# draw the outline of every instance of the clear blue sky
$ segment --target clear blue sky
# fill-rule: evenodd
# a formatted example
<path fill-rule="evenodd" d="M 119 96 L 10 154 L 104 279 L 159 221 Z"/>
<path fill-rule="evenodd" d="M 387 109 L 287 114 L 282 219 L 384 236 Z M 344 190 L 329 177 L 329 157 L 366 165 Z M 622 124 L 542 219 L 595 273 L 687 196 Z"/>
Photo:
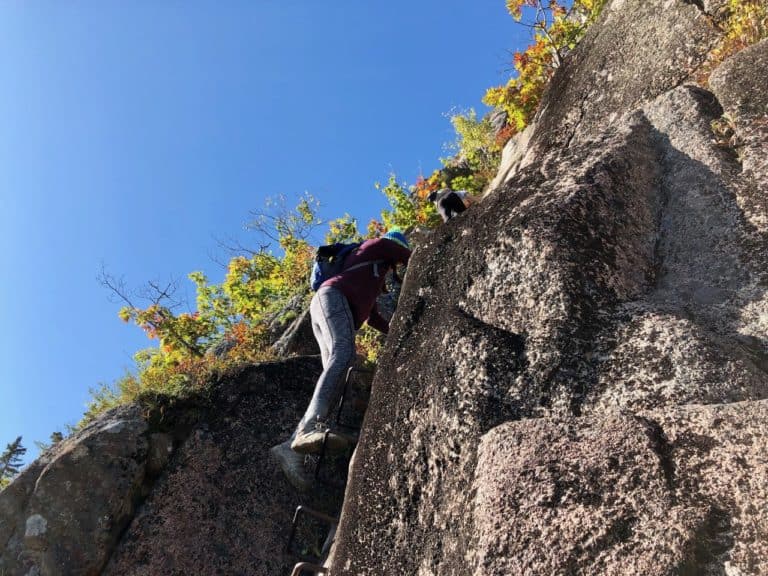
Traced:
<path fill-rule="evenodd" d="M 183 278 L 192 270 L 204 270 L 214 282 L 222 280 L 222 272 L 210 257 L 218 252 L 215 238 L 235 236 L 248 243 L 243 227 L 250 210 L 261 208 L 267 196 L 310 192 L 322 200 L 326 218 L 348 212 L 365 222 L 385 205 L 383 198 L 372 186 L 393 171 L 408 182 L 435 168 L 453 131 L 443 114 L 455 106 L 483 108 L 479 100 L 487 87 L 507 80 L 510 52 L 526 42 L 500 0 L 390 0 L 381 3 L 356 0 L 141 1 L 5 0 L 0 7 L 0 323 L 0 451 L 19 434 L 34 457 L 34 442 L 80 419 L 91 387 L 117 379 L 132 363 L 133 352 L 151 344 L 137 328 L 122 323 L 116 316 L 118 308 L 95 280 L 102 262 L 134 286 L 151 279 Z"/>

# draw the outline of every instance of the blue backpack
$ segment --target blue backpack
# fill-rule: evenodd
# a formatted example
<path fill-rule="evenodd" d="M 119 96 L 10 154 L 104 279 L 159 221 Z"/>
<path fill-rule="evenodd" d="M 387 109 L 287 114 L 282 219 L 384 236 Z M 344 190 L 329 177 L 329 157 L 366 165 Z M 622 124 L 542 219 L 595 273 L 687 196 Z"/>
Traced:
<path fill-rule="evenodd" d="M 330 278 L 339 274 L 343 271 L 353 270 L 373 264 L 375 268 L 375 276 L 378 276 L 378 264 L 383 263 L 383 260 L 367 261 L 359 263 L 344 269 L 344 262 L 347 256 L 358 248 L 362 243 L 338 243 L 330 245 L 320 246 L 315 253 L 315 259 L 310 278 L 310 286 L 313 291 L 317 291 L 323 283 Z"/>

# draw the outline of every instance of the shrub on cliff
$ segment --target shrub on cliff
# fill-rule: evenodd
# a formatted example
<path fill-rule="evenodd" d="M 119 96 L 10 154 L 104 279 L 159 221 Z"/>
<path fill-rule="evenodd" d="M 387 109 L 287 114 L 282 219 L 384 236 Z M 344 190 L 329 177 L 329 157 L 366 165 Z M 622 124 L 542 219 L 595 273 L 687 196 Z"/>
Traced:
<path fill-rule="evenodd" d="M 508 137 L 524 129 L 536 113 L 545 89 L 553 73 L 562 63 L 563 59 L 576 45 L 599 15 L 606 0 L 574 0 L 569 7 L 555 0 L 548 1 L 536 0 L 507 0 L 507 8 L 514 19 L 532 31 L 533 41 L 524 51 L 515 52 L 513 62 L 515 74 L 504 86 L 489 88 L 482 101 L 489 106 L 502 108 L 508 113 L 508 123 L 512 129 L 508 133 Z M 533 10 L 533 18 L 524 19 L 524 7 Z"/>
<path fill-rule="evenodd" d="M 720 42 L 710 52 L 707 61 L 698 73 L 697 80 L 701 85 L 706 86 L 708 78 L 712 71 L 727 58 L 737 52 L 768 37 L 768 5 L 762 0 L 729 0 L 728 4 L 724 6 L 721 14 L 711 22 L 720 29 L 723 34 Z"/>

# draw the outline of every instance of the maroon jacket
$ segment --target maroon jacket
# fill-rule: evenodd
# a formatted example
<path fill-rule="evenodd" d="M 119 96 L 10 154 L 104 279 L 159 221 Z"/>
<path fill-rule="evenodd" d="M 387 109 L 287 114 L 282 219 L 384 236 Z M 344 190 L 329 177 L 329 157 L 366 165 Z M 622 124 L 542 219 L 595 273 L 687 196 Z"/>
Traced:
<path fill-rule="evenodd" d="M 387 271 L 398 263 L 407 263 L 412 252 L 400 244 L 387 238 L 379 238 L 366 241 L 358 248 L 346 257 L 344 264 L 345 269 L 360 263 L 369 261 L 384 260 L 378 266 L 378 278 L 374 274 L 374 265 L 365 266 L 352 270 L 345 271 L 325 281 L 322 285 L 333 287 L 341 291 L 347 299 L 355 322 L 355 328 L 359 329 L 366 320 L 370 326 L 384 333 L 388 332 L 388 323 L 380 314 L 376 305 L 376 299 L 382 292 Z"/>

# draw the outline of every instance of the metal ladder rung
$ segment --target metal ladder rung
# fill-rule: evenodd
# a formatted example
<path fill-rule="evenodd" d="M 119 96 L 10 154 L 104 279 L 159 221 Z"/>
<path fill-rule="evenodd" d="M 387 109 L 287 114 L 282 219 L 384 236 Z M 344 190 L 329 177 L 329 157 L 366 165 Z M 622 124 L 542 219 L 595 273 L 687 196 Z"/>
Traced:
<path fill-rule="evenodd" d="M 328 574 L 328 569 L 322 566 L 305 562 L 300 563 L 296 564 L 290 576 L 300 576 L 302 572 L 307 571 L 317 574 L 324 575 Z"/>
<path fill-rule="evenodd" d="M 335 422 L 337 426 L 356 431 L 360 427 L 347 425 L 341 421 L 342 412 L 344 407 L 351 379 L 352 372 L 365 373 L 370 374 L 374 372 L 373 370 L 350 367 L 346 373 L 344 385 L 336 415 Z"/>
<path fill-rule="evenodd" d="M 331 433 L 343 438 L 347 441 L 348 445 L 345 449 L 347 459 L 351 458 L 351 456 L 357 444 L 358 438 L 355 436 L 344 434 L 335 431 L 327 430 L 324 435 L 322 445 L 315 468 L 315 472 L 314 476 L 316 480 L 330 486 L 342 487 L 345 483 L 343 480 L 341 483 L 335 483 L 331 481 L 326 481 L 321 478 L 321 470 L 328 453 L 328 438 Z"/>
<path fill-rule="evenodd" d="M 295 511 L 289 536 L 285 549 L 286 553 L 291 553 L 291 549 L 296 533 L 298 525 L 298 522 L 302 514 L 315 518 L 328 524 L 333 531 L 338 526 L 339 519 L 307 507 L 303 505 L 299 505 Z"/>

